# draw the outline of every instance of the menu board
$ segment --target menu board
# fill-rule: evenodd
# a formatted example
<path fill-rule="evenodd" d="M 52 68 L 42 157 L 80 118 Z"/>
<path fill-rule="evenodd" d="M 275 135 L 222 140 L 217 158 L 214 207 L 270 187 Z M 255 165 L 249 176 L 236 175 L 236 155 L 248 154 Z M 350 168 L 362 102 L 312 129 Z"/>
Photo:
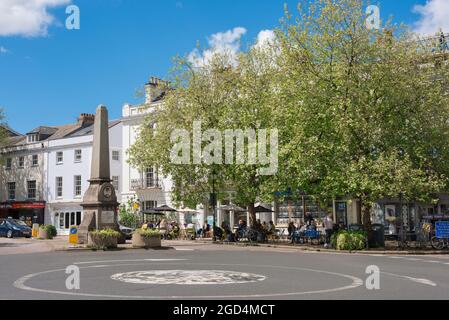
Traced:
<path fill-rule="evenodd" d="M 449 221 L 439 221 L 441 222 L 436 222 L 436 237 L 440 239 L 449 239 Z"/>

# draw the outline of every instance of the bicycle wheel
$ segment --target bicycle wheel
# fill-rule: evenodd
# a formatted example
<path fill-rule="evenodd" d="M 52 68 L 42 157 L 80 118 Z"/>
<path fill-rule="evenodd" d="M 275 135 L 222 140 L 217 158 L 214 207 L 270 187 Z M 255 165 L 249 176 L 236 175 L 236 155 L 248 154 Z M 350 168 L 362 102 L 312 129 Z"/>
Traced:
<path fill-rule="evenodd" d="M 251 230 L 249 230 L 247 234 L 248 241 L 251 242 L 257 242 L 257 233 L 255 231 Z"/>
<path fill-rule="evenodd" d="M 433 237 L 431 241 L 431 243 L 432 247 L 436 250 L 442 250 L 444 248 L 445 244 L 443 239 L 440 239 L 436 237 Z"/>

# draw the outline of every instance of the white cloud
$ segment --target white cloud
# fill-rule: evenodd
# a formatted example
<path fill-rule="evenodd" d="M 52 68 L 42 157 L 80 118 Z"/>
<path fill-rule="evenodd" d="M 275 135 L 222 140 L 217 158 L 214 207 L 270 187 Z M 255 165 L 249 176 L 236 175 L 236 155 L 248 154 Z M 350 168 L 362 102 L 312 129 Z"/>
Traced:
<path fill-rule="evenodd" d="M 427 0 L 426 4 L 422 5 L 414 5 L 413 11 L 421 16 L 419 20 L 415 23 L 414 28 L 415 32 L 426 35 L 434 35 L 441 30 L 442 28 L 444 32 L 449 32 L 449 0 Z"/>
<path fill-rule="evenodd" d="M 275 32 L 272 30 L 264 30 L 260 32 L 259 32 L 255 46 L 257 48 L 263 48 L 268 46 L 274 42 L 276 37 Z"/>
<path fill-rule="evenodd" d="M 0 46 L 0 54 L 6 54 L 10 52 L 9 50 L 2 46 Z"/>
<path fill-rule="evenodd" d="M 240 41 L 243 36 L 247 33 L 246 29 L 241 27 L 237 27 L 229 31 L 213 34 L 208 40 L 208 44 L 209 48 L 202 51 L 195 49 L 189 54 L 188 59 L 191 64 L 195 67 L 201 67 L 208 64 L 211 61 L 215 54 L 227 54 L 232 61 L 235 61 L 237 53 L 240 51 L 241 44 Z"/>
<path fill-rule="evenodd" d="M 72 0 L 0 0 L 0 36 L 17 36 L 15 35 L 31 37 L 47 35 L 47 31 L 49 26 L 54 23 L 55 19 L 48 11 L 47 9 L 69 4 Z"/>

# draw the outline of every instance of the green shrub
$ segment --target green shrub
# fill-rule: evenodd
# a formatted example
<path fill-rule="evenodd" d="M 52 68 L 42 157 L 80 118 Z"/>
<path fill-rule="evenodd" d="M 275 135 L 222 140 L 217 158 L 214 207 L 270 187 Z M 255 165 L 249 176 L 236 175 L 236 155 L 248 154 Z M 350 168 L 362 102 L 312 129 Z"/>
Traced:
<path fill-rule="evenodd" d="M 92 237 L 93 236 L 101 239 L 104 240 L 108 238 L 118 238 L 120 237 L 120 233 L 117 231 L 110 229 L 105 229 L 103 230 L 96 230 L 91 232 Z"/>
<path fill-rule="evenodd" d="M 364 250 L 366 247 L 366 232 L 360 232 L 342 231 L 333 235 L 331 240 L 331 244 L 338 250 L 349 250 L 347 251 Z"/>
<path fill-rule="evenodd" d="M 155 229 L 138 229 L 134 232 L 137 233 L 141 236 L 145 238 L 161 237 L 159 230 Z"/>
<path fill-rule="evenodd" d="M 51 225 L 41 225 L 40 228 L 41 229 L 47 232 L 48 238 L 51 239 L 52 239 L 57 236 L 57 230 L 55 226 Z"/>

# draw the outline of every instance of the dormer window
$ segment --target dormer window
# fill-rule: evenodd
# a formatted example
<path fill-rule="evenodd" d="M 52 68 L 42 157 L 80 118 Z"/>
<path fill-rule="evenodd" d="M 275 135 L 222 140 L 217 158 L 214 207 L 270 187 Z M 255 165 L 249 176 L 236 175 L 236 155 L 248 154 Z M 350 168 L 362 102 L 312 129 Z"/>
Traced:
<path fill-rule="evenodd" d="M 39 140 L 39 135 L 37 134 L 32 134 L 28 135 L 28 143 L 32 143 L 40 141 Z"/>

